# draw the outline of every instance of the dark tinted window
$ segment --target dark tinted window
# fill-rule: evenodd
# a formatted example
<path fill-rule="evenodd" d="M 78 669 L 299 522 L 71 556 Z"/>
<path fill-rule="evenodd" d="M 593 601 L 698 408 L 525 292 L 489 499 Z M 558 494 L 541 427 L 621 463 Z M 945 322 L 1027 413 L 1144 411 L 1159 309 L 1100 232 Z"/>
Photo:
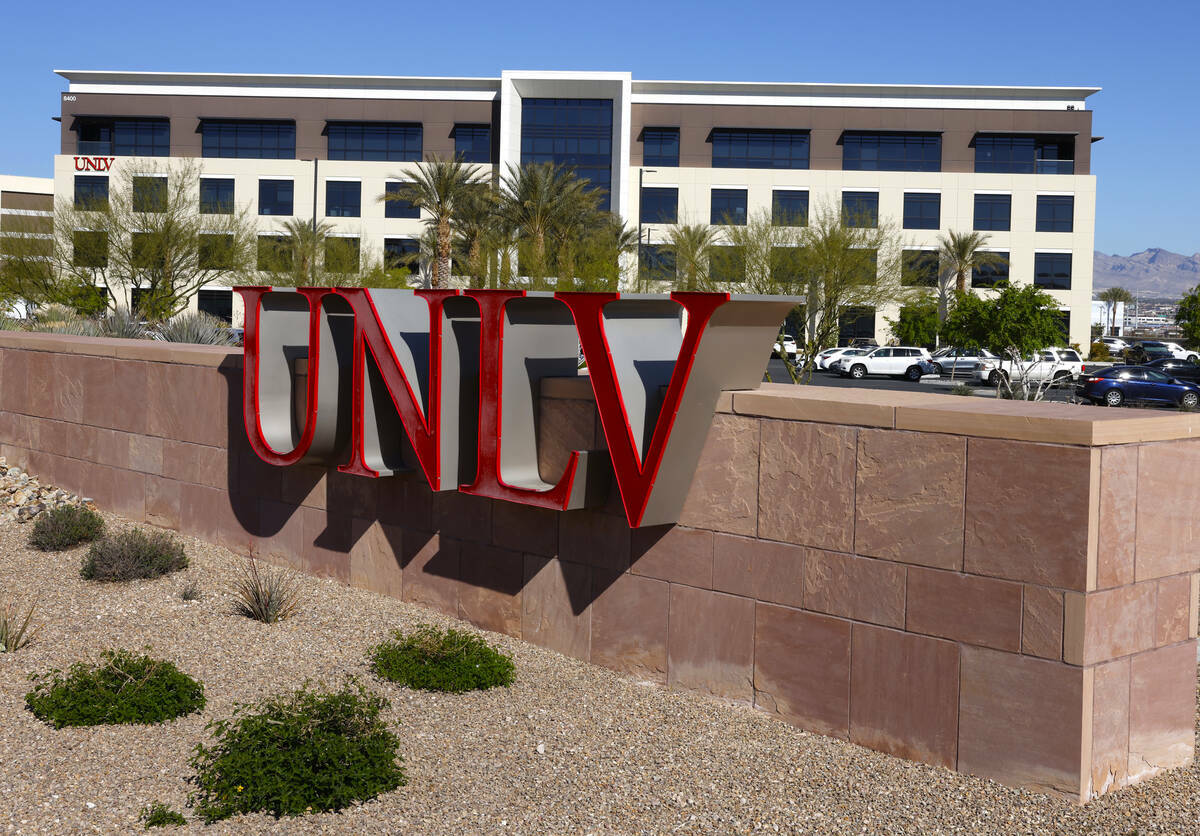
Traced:
<path fill-rule="evenodd" d="M 1074 201 L 1073 196 L 1043 195 L 1038 195 L 1036 213 L 1036 231 L 1055 232 L 1073 232 L 1073 215 Z"/>
<path fill-rule="evenodd" d="M 235 181 L 231 179 L 202 178 L 200 182 L 200 214 L 229 214 L 233 213 L 234 203 Z"/>
<path fill-rule="evenodd" d="M 259 180 L 259 215 L 293 215 L 294 183 L 290 180 Z"/>
<path fill-rule="evenodd" d="M 878 205 L 879 197 L 877 192 L 856 192 L 846 191 L 842 196 L 844 222 L 847 226 L 873 228 L 878 226 Z"/>
<path fill-rule="evenodd" d="M 327 271 L 337 273 L 349 273 L 356 272 L 359 268 L 360 243 L 358 237 L 329 236 L 325 242 L 325 267 Z"/>
<path fill-rule="evenodd" d="M 482 124 L 456 124 L 453 130 L 455 145 L 455 156 L 465 162 L 472 163 L 491 163 L 491 136 L 490 125 Z"/>
<path fill-rule="evenodd" d="M 976 194 L 974 200 L 974 230 L 993 231 L 1010 231 L 1011 219 L 1011 195 L 1003 194 Z"/>
<path fill-rule="evenodd" d="M 81 155 L 150 156 L 170 156 L 170 124 L 168 119 L 143 118 L 139 119 L 82 117 L 76 122 L 77 140 L 77 153 Z"/>
<path fill-rule="evenodd" d="M 331 122 L 326 127 L 329 160 L 362 160 L 417 161 L 421 159 L 423 138 L 422 125 L 417 123 L 379 123 Z"/>
<path fill-rule="evenodd" d="M 416 274 L 420 272 L 419 254 L 420 249 L 418 240 L 403 238 L 385 238 L 384 243 L 385 268 L 390 271 L 395 270 L 405 271 L 410 274 Z"/>
<path fill-rule="evenodd" d="M 770 130 L 715 128 L 711 134 L 712 148 L 712 168 L 752 168 L 809 169 L 809 131 Z"/>
<path fill-rule="evenodd" d="M 1035 253 L 1034 280 L 1035 285 L 1044 289 L 1067 290 L 1071 288 L 1072 255 L 1068 253 Z"/>
<path fill-rule="evenodd" d="M 604 210 L 610 209 L 613 103 L 611 99 L 522 98 L 521 164 L 552 162 L 574 168 L 576 175 L 590 183 L 592 188 L 605 191 L 599 207 Z"/>
<path fill-rule="evenodd" d="M 392 198 L 385 201 L 385 218 L 417 219 L 420 217 L 420 210 L 409 202 L 399 198 Z M 385 195 L 398 195 L 405 184 L 397 182 L 387 182 L 385 186 Z"/>
<path fill-rule="evenodd" d="M 166 177 L 146 176 L 135 176 L 132 180 L 132 207 L 134 212 L 149 213 L 158 213 L 165 212 L 167 208 L 168 196 L 167 191 L 168 185 Z"/>
<path fill-rule="evenodd" d="M 665 187 L 642 187 L 640 209 L 642 223 L 676 223 L 678 206 L 678 189 Z"/>
<path fill-rule="evenodd" d="M 232 323 L 232 300 L 233 292 L 229 290 L 202 290 L 197 293 L 197 302 L 199 311 L 222 320 L 227 323 Z"/>
<path fill-rule="evenodd" d="M 643 244 L 639 248 L 640 269 L 644 278 L 651 281 L 674 281 L 676 277 L 675 257 L 673 252 L 664 245 L 651 245 Z"/>
<path fill-rule="evenodd" d="M 131 234 L 130 263 L 135 268 L 150 270 L 157 270 L 165 267 L 166 257 L 163 237 L 150 233 L 143 233 L 135 232 Z"/>
<path fill-rule="evenodd" d="M 904 250 L 902 254 L 902 284 L 912 286 L 937 287 L 939 274 L 939 258 L 937 250 Z"/>
<path fill-rule="evenodd" d="M 808 222 L 809 200 L 809 193 L 805 190 L 775 190 L 772 194 L 772 224 L 779 226 L 806 226 Z"/>
<path fill-rule="evenodd" d="M 644 128 L 643 133 L 643 166 L 648 167 L 652 166 L 675 167 L 679 166 L 679 127 L 671 128 Z"/>
<path fill-rule="evenodd" d="M 980 134 L 975 137 L 975 172 L 980 173 L 1021 173 L 1074 174 L 1074 136 L 1002 135 L 992 135 Z"/>
<path fill-rule="evenodd" d="M 747 191 L 742 189 L 723 189 L 713 188 L 711 194 L 711 204 L 710 223 L 715 224 L 745 225 L 747 217 Z"/>
<path fill-rule="evenodd" d="M 937 193 L 906 193 L 904 195 L 904 204 L 903 227 L 907 229 L 938 229 L 940 225 L 940 201 L 941 195 Z"/>
<path fill-rule="evenodd" d="M 846 131 L 843 136 L 843 170 L 909 171 L 935 172 L 941 169 L 941 136 L 937 134 L 917 134 L 854 132 Z"/>
<path fill-rule="evenodd" d="M 971 275 L 971 286 L 977 288 L 991 288 L 1007 286 L 1009 279 L 1009 252 L 994 252 L 993 256 L 997 257 L 997 262 L 982 264 L 973 269 Z"/>
<path fill-rule="evenodd" d="M 73 264 L 80 267 L 99 268 L 107 267 L 108 261 L 108 244 L 107 233 L 100 231 L 90 231 L 78 230 L 73 232 Z"/>
<path fill-rule="evenodd" d="M 197 257 L 199 270 L 222 270 L 231 268 L 234 243 L 234 236 L 225 234 L 210 234 L 199 234 L 197 241 Z"/>
<path fill-rule="evenodd" d="M 261 271 L 276 272 L 290 270 L 293 263 L 293 256 L 290 239 L 286 236 L 258 236 L 257 269 Z"/>
<path fill-rule="evenodd" d="M 202 136 L 202 156 L 226 158 L 295 159 L 296 131 L 294 122 L 266 121 L 203 120 L 200 128 Z"/>
<path fill-rule="evenodd" d="M 108 176 L 75 175 L 74 184 L 74 206 L 78 209 L 94 211 L 106 210 L 108 206 Z"/>
<path fill-rule="evenodd" d="M 361 183 L 356 181 L 326 181 L 326 217 L 361 217 Z"/>
<path fill-rule="evenodd" d="M 710 279 L 715 282 L 722 283 L 742 282 L 745 278 L 745 261 L 743 248 L 736 246 L 717 246 L 712 248 L 710 259 Z"/>
<path fill-rule="evenodd" d="M 839 314 L 839 345 L 847 345 L 853 340 L 873 339 L 875 331 L 875 309 L 870 307 L 848 307 Z"/>

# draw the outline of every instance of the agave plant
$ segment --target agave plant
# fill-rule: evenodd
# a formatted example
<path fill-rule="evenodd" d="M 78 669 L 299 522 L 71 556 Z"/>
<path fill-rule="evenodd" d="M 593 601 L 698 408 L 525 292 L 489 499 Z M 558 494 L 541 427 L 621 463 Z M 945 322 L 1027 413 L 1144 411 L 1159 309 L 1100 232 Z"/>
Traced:
<path fill-rule="evenodd" d="M 63 320 L 53 320 L 49 321 L 39 320 L 32 329 L 37 332 L 52 333 L 75 336 L 88 336 L 93 337 L 104 336 L 102 326 L 95 321 L 85 318 L 76 316 Z"/>
<path fill-rule="evenodd" d="M 148 335 L 147 329 L 136 316 L 127 309 L 118 308 L 101 319 L 99 323 L 102 336 L 131 339 L 146 339 Z"/>
<path fill-rule="evenodd" d="M 235 335 L 224 321 L 204 313 L 197 312 L 181 314 L 159 326 L 157 333 L 159 339 L 172 342 L 222 346 L 234 346 L 237 342 Z"/>

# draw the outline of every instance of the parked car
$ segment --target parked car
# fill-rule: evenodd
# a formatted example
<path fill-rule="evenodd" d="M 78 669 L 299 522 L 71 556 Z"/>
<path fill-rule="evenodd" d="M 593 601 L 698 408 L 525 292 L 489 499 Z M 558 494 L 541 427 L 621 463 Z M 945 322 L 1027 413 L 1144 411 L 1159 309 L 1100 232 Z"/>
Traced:
<path fill-rule="evenodd" d="M 1184 348 L 1178 344 L 1173 342 L 1150 340 L 1141 340 L 1129 347 L 1125 355 L 1128 362 L 1142 364 L 1148 361 L 1165 357 L 1188 360 L 1194 362 L 1200 362 L 1200 354 Z"/>
<path fill-rule="evenodd" d="M 841 375 L 856 379 L 860 379 L 868 375 L 884 375 L 902 377 L 911 381 L 919 381 L 924 374 L 933 374 L 933 365 L 928 351 L 924 348 L 899 346 L 875 348 L 861 355 L 845 356 L 838 361 L 837 369 Z"/>
<path fill-rule="evenodd" d="M 862 348 L 855 348 L 847 346 L 842 347 L 827 349 L 817 355 L 817 367 L 820 369 L 834 371 L 834 367 L 838 360 L 848 355 L 859 355 L 864 354 L 870 349 Z"/>
<path fill-rule="evenodd" d="M 935 374 L 959 377 L 972 377 L 975 365 L 985 360 L 999 360 L 997 356 L 985 349 L 969 348 L 943 347 L 932 354 L 931 358 Z"/>
<path fill-rule="evenodd" d="M 1169 376 L 1186 381 L 1200 381 L 1200 364 L 1174 358 L 1160 358 L 1141 365 L 1148 368 L 1152 368 Z"/>
<path fill-rule="evenodd" d="M 1110 354 L 1117 355 L 1124 351 L 1129 347 L 1129 343 L 1118 337 L 1107 336 L 1109 337 L 1100 337 L 1097 341 L 1103 343 L 1108 349 Z"/>
<path fill-rule="evenodd" d="M 1083 360 L 1075 349 L 1051 347 L 1021 358 L 1014 366 L 1013 359 L 999 358 L 979 361 L 973 371 L 973 377 L 976 382 L 998 386 L 1002 380 L 1022 377 L 1030 382 L 1063 381 L 1077 378 L 1083 370 Z"/>
<path fill-rule="evenodd" d="M 1078 389 L 1081 396 L 1093 402 L 1115 407 L 1127 402 L 1138 402 L 1175 405 L 1190 409 L 1195 408 L 1200 404 L 1200 384 L 1169 376 L 1155 369 L 1142 366 L 1115 366 L 1081 378 Z"/>
<path fill-rule="evenodd" d="M 784 356 L 790 360 L 795 360 L 798 350 L 797 344 L 793 336 L 785 334 L 781 342 L 777 340 L 774 345 L 774 351 L 777 356 Z"/>

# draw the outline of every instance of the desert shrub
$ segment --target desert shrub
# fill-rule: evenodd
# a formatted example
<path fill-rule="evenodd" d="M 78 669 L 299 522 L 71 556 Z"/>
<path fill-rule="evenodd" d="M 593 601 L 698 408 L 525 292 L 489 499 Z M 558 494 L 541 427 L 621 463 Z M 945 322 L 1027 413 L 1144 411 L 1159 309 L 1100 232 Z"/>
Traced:
<path fill-rule="evenodd" d="M 143 822 L 145 829 L 148 830 L 156 827 L 177 826 L 184 826 L 187 822 L 183 815 L 174 810 L 167 805 L 160 802 L 155 803 L 142 809 L 139 814 L 139 821 Z"/>
<path fill-rule="evenodd" d="M 406 783 L 402 759 L 397 753 L 398 740 L 379 716 L 386 702 L 351 680 L 338 691 L 314 690 L 307 684 L 294 693 L 252 704 L 235 706 L 231 719 L 213 721 L 206 726 L 215 739 L 209 747 L 199 743 L 190 762 L 197 773 L 188 780 L 198 788 L 188 801 L 208 824 L 239 813 L 266 812 L 278 817 L 339 810 L 353 803 L 368 800 Z"/>
<path fill-rule="evenodd" d="M 180 599 L 187 602 L 198 600 L 203 597 L 203 591 L 198 582 L 195 578 L 191 578 L 184 583 L 179 592 Z"/>
<path fill-rule="evenodd" d="M 0 607 L 0 652 L 15 652 L 27 646 L 37 634 L 39 628 L 30 629 L 31 622 L 37 605 L 32 603 L 22 618 L 15 602 L 1 599 L 2 603 Z"/>
<path fill-rule="evenodd" d="M 953 385 L 948 394 L 960 396 L 973 396 L 974 392 L 973 388 L 967 384 L 963 383 Z"/>
<path fill-rule="evenodd" d="M 36 687 L 25 696 L 26 706 L 38 718 L 56 727 L 119 724 L 156 724 L 198 711 L 205 706 L 204 686 L 179 670 L 173 663 L 135 654 L 126 650 L 104 651 L 98 664 L 75 663 L 66 673 L 56 669 L 30 676 Z"/>
<path fill-rule="evenodd" d="M 1089 359 L 1095 361 L 1105 361 L 1111 358 L 1110 352 L 1108 347 L 1103 341 L 1096 341 L 1091 344 L 1089 352 Z"/>
<path fill-rule="evenodd" d="M 262 569 L 256 559 L 248 558 L 241 563 L 240 570 L 232 586 L 234 599 L 233 608 L 235 613 L 268 624 L 285 619 L 295 614 L 299 607 L 301 596 L 300 578 L 293 572 L 286 569 Z"/>
<path fill-rule="evenodd" d="M 90 548 L 81 568 L 81 576 L 87 580 L 110 581 L 122 581 L 154 578 L 183 569 L 188 565 L 188 559 L 182 545 L 174 536 L 164 531 L 147 532 L 136 528 L 129 528 L 95 542 Z"/>
<path fill-rule="evenodd" d="M 511 685 L 514 678 L 514 666 L 511 658 L 495 649 L 479 636 L 454 629 L 440 630 L 430 625 L 420 625 L 409 634 L 404 636 L 400 631 L 394 632 L 391 640 L 384 642 L 370 650 L 373 671 L 382 678 L 416 689 L 457 693 Z"/>
<path fill-rule="evenodd" d="M 224 346 L 236 345 L 236 339 L 230 327 L 222 320 L 201 312 L 194 313 L 183 313 L 160 325 L 157 331 L 159 339 L 172 342 Z"/>
<path fill-rule="evenodd" d="M 104 533 L 104 523 L 100 515 L 87 507 L 76 505 L 65 505 L 40 514 L 35 521 L 29 541 L 31 546 L 43 551 L 56 551 L 65 549 L 81 543 L 94 541 Z"/>
<path fill-rule="evenodd" d="M 103 336 L 102 328 L 98 323 L 90 319 L 74 316 L 64 320 L 48 320 L 41 317 L 31 330 L 38 332 L 54 333 L 73 336 L 83 336 L 94 337 Z"/>
<path fill-rule="evenodd" d="M 125 308 L 117 308 L 99 320 L 99 326 L 103 336 L 116 338 L 139 339 L 147 339 L 149 334 L 146 328 L 142 323 L 139 316 Z"/>

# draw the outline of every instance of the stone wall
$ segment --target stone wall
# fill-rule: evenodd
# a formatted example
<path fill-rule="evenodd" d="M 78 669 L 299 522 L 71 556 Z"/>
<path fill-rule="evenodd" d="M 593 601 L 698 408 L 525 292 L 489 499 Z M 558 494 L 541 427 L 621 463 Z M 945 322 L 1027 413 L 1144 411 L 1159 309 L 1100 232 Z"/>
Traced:
<path fill-rule="evenodd" d="M 155 343 L 0 332 L 0 453 L 51 483 L 88 494 L 115 512 L 450 613 L 464 620 L 652 681 L 742 701 L 808 729 L 901 756 L 1085 800 L 1192 760 L 1200 554 L 1195 507 L 1200 469 L 1200 416 L 961 398 L 920 393 L 776 386 L 724 395 L 679 526 L 629 530 L 615 496 L 600 510 L 558 513 L 449 492 L 433 495 L 418 475 L 369 480 L 313 468 L 278 469 L 259 462 L 245 443 L 240 412 L 241 353 Z M 603 446 L 588 383 L 582 380 L 553 380 L 542 390 L 542 475 L 553 482 L 570 449 Z"/>

